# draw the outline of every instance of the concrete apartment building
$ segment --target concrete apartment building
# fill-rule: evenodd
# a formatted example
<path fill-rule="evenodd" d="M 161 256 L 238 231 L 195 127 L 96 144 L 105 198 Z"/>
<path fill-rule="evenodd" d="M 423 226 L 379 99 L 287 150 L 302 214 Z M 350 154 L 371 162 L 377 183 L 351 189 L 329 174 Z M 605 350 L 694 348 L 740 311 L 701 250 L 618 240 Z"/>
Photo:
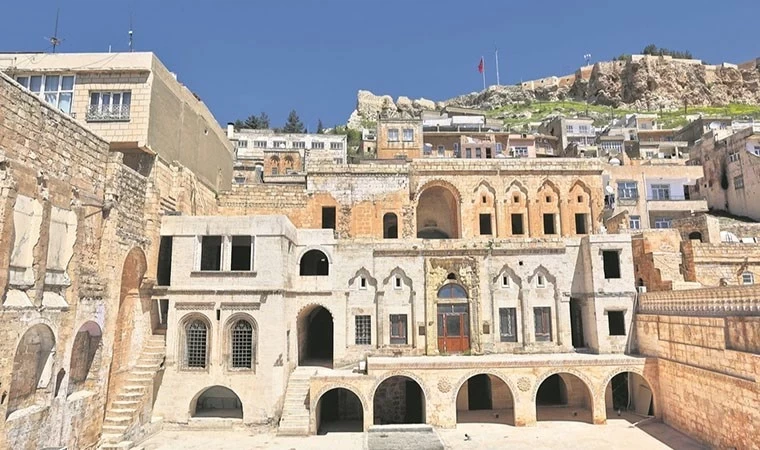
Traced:
<path fill-rule="evenodd" d="M 553 136 L 559 139 L 559 149 L 562 155 L 568 154 L 569 155 L 583 157 L 587 152 L 596 156 L 596 152 L 597 148 L 596 144 L 597 136 L 596 129 L 593 124 L 594 120 L 590 118 L 578 117 L 574 118 L 561 116 L 555 116 L 542 122 L 538 129 L 538 133 L 546 135 Z"/>
<path fill-rule="evenodd" d="M 344 164 L 347 160 L 347 135 L 277 133 L 272 130 L 235 129 L 231 123 L 227 125 L 227 136 L 236 148 L 233 177 L 235 185 L 265 182 L 280 183 L 305 182 L 305 160 L 309 158 L 333 160 L 336 164 Z"/>

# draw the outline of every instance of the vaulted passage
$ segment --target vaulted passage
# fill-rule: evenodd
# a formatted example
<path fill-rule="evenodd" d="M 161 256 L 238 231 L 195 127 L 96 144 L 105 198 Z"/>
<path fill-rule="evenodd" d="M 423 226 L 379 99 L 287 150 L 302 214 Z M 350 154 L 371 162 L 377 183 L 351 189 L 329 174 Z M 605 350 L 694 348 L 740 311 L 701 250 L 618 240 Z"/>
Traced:
<path fill-rule="evenodd" d="M 653 394 L 650 384 L 640 375 L 633 372 L 622 372 L 613 377 L 606 387 L 605 394 L 605 399 L 606 407 L 608 411 L 607 416 L 611 418 L 617 414 L 626 412 L 633 413 L 640 416 L 651 416 L 655 415 L 655 408 Z"/>
<path fill-rule="evenodd" d="M 420 195 L 416 211 L 417 219 L 417 237 L 425 239 L 455 239 L 460 237 L 459 232 L 459 204 L 458 200 L 450 190 L 440 186 L 434 186 L 427 189 Z"/>
<path fill-rule="evenodd" d="M 331 432 L 363 432 L 363 411 L 361 402 L 357 395 L 349 390 L 342 388 L 336 388 L 325 393 L 319 400 L 317 407 L 317 426 L 318 434 L 325 434 Z"/>
<path fill-rule="evenodd" d="M 566 373 L 553 374 L 543 381 L 538 390 L 536 397 L 537 421 L 581 421 L 592 423 L 592 398 L 588 388 L 582 380 L 574 375 Z"/>
<path fill-rule="evenodd" d="M 55 338 L 52 331 L 47 325 L 37 324 L 26 331 L 19 343 L 13 362 L 13 367 L 11 383 L 8 393 L 8 404 L 6 412 L 6 418 L 14 411 L 39 403 L 46 404 L 50 396 L 53 374 L 52 370 L 55 351 Z"/>
<path fill-rule="evenodd" d="M 325 308 L 321 306 L 313 306 L 302 311 L 299 316 L 298 325 L 299 365 L 317 365 L 321 366 L 332 367 L 333 357 L 333 339 L 334 329 L 333 318 L 330 312 Z"/>
<path fill-rule="evenodd" d="M 378 387 L 374 395 L 373 401 L 374 425 L 425 423 L 425 400 L 423 391 L 419 384 L 410 378 L 403 376 L 393 376 L 383 381 Z"/>
<path fill-rule="evenodd" d="M 513 395 L 505 382 L 497 377 L 489 374 L 480 374 L 470 378 L 461 386 L 456 399 L 457 423 L 497 423 L 514 425 Z"/>
<path fill-rule="evenodd" d="M 243 419 L 243 411 L 242 404 L 238 396 L 231 390 L 222 386 L 213 386 L 206 389 L 198 396 L 191 408 L 192 417 L 236 418 Z"/>

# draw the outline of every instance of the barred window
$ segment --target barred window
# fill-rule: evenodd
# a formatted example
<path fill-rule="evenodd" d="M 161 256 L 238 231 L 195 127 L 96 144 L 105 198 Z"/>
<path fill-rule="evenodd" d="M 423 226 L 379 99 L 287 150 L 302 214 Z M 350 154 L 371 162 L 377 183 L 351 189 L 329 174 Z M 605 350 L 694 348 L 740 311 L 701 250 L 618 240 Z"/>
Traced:
<path fill-rule="evenodd" d="M 186 329 L 185 368 L 205 368 L 207 361 L 207 326 L 202 320 L 196 319 L 188 324 Z"/>
<path fill-rule="evenodd" d="M 367 315 L 356 315 L 355 318 L 355 345 L 371 345 L 371 316 Z"/>
<path fill-rule="evenodd" d="M 500 342 L 517 342 L 516 312 L 516 308 L 499 308 L 500 330 Z"/>
<path fill-rule="evenodd" d="M 253 356 L 253 327 L 248 321 L 242 320 L 238 320 L 231 329 L 231 362 L 233 368 L 252 368 Z"/>

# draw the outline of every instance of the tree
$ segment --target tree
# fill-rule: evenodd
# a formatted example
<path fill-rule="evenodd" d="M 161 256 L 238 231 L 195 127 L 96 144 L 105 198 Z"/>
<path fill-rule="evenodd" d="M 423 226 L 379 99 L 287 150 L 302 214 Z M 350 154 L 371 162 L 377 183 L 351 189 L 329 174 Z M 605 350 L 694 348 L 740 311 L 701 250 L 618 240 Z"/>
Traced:
<path fill-rule="evenodd" d="M 256 129 L 268 129 L 270 124 L 269 118 L 266 113 L 262 112 L 259 116 L 252 115 L 247 118 L 242 124 L 241 128 Z M 241 121 L 236 121 L 236 128 L 238 128 L 238 123 Z"/>
<path fill-rule="evenodd" d="M 316 133 L 319 134 L 324 134 L 324 130 L 325 132 L 321 119 L 319 119 L 318 122 Z"/>
<path fill-rule="evenodd" d="M 287 121 L 282 130 L 283 132 L 288 133 L 305 133 L 305 128 L 298 115 L 296 111 L 292 110 L 289 114 Z"/>
<path fill-rule="evenodd" d="M 692 54 L 688 50 L 686 51 L 670 50 L 666 48 L 659 48 L 653 44 L 648 45 L 642 50 L 642 54 L 646 55 L 661 56 L 670 56 L 677 59 L 693 59 Z"/>

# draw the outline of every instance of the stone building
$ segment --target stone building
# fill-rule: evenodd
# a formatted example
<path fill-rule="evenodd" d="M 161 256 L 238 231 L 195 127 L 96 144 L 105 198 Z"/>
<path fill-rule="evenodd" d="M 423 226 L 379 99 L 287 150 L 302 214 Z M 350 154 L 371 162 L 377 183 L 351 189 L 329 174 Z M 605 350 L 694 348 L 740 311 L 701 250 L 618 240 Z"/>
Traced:
<path fill-rule="evenodd" d="M 596 143 L 597 137 L 593 119 L 584 117 L 572 117 L 556 116 L 548 119 L 542 122 L 538 129 L 539 133 L 555 137 L 559 139 L 559 154 L 565 155 L 568 151 L 571 155 L 582 156 L 587 152 L 595 153 L 597 149 Z"/>

